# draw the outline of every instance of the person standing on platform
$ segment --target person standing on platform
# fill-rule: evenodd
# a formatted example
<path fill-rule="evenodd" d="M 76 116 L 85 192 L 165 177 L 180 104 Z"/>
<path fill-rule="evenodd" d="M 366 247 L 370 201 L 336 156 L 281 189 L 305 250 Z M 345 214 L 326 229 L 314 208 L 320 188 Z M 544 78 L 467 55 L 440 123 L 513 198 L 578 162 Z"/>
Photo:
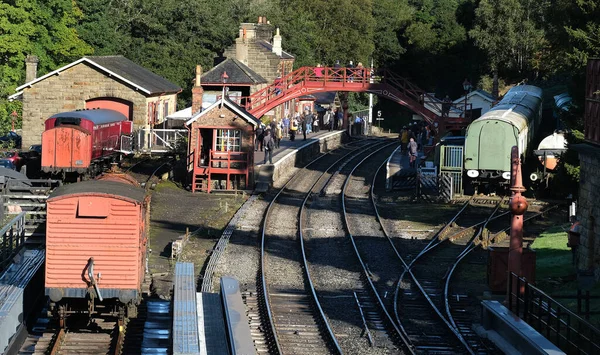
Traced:
<path fill-rule="evenodd" d="M 410 138 L 410 140 L 407 146 L 410 159 L 409 158 L 411 168 L 415 168 L 416 166 L 416 161 L 418 149 L 418 146 L 414 139 L 415 138 Z"/>
<path fill-rule="evenodd" d="M 283 126 L 283 134 L 286 138 L 289 136 L 289 132 L 290 120 L 288 115 L 286 115 L 282 122 Z"/>
<path fill-rule="evenodd" d="M 255 151 L 259 151 L 258 150 L 260 146 L 260 151 L 263 151 L 263 144 L 264 132 L 263 125 L 262 123 L 256 128 L 255 135 Z"/>
<path fill-rule="evenodd" d="M 318 116 L 317 114 L 313 114 L 313 119 L 312 126 L 315 133 L 318 133 L 320 129 L 319 125 L 319 121 Z"/>
<path fill-rule="evenodd" d="M 307 130 L 307 118 L 305 115 L 302 119 L 301 125 L 302 125 L 303 140 L 306 140 Z"/>
<path fill-rule="evenodd" d="M 298 122 L 295 117 L 291 119 L 290 124 L 290 139 L 292 142 L 295 141 L 295 137 L 297 132 L 298 126 Z"/>
<path fill-rule="evenodd" d="M 325 113 L 323 117 L 323 121 L 324 129 L 329 129 L 329 131 L 331 131 L 330 124 L 330 117 L 331 119 L 330 109 L 328 109 Z"/>
<path fill-rule="evenodd" d="M 273 165 L 272 158 L 272 153 L 275 146 L 274 140 L 271 134 L 271 130 L 267 128 L 263 141 L 263 146 L 265 150 L 264 164 L 268 163 L 267 162 L 267 158 L 268 156 L 269 163 Z"/>
<path fill-rule="evenodd" d="M 278 149 L 280 148 L 280 143 L 283 136 L 282 129 L 282 125 L 277 125 L 275 131 L 274 135 L 275 139 L 275 148 Z"/>
<path fill-rule="evenodd" d="M 401 132 L 401 138 L 400 136 L 401 142 L 401 150 L 403 153 L 406 149 L 409 139 L 408 132 L 406 126 L 404 126 Z"/>

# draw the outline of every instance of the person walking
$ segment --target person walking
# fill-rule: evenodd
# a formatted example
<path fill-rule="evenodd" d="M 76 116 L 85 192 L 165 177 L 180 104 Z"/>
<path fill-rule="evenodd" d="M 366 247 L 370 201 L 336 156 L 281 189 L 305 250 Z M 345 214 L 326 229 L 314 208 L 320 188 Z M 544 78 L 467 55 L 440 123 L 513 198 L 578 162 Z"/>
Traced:
<path fill-rule="evenodd" d="M 264 136 L 263 142 L 263 146 L 265 150 L 264 164 L 268 163 L 267 162 L 267 158 L 268 156 L 269 163 L 273 165 L 272 158 L 272 153 L 275 146 L 274 140 L 271 134 L 271 130 L 267 129 Z"/>
<path fill-rule="evenodd" d="M 418 146 L 414 139 L 414 138 L 411 137 L 409 142 L 407 146 L 409 157 L 410 167 L 415 169 L 416 165 L 416 161 L 418 149 Z"/>
<path fill-rule="evenodd" d="M 260 146 L 260 151 L 263 151 L 263 145 L 264 131 L 262 123 L 256 128 L 255 133 L 255 151 L 259 151 L 258 150 Z"/>
<path fill-rule="evenodd" d="M 307 130 L 307 116 L 303 117 L 301 125 L 302 125 L 303 139 L 304 140 L 306 140 Z"/>
<path fill-rule="evenodd" d="M 280 148 L 280 143 L 282 139 L 283 136 L 282 127 L 281 125 L 277 125 L 275 131 L 274 130 L 275 134 L 274 136 L 275 138 L 275 148 L 278 149 Z"/>

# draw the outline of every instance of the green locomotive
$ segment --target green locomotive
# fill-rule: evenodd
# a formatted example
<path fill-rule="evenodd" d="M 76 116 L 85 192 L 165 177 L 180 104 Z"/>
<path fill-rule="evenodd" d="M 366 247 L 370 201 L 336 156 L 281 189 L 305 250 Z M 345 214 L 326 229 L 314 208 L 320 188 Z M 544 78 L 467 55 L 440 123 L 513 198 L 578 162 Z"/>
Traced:
<path fill-rule="evenodd" d="M 541 121 L 542 113 L 542 89 L 538 87 L 529 85 L 520 85 L 510 89 L 499 103 L 482 116 L 474 121 L 468 126 L 465 140 L 464 169 L 471 183 L 475 185 L 489 184 L 491 186 L 500 186 L 509 184 L 511 164 L 510 160 L 511 148 L 516 145 L 522 158 L 526 157 L 528 150 Z"/>

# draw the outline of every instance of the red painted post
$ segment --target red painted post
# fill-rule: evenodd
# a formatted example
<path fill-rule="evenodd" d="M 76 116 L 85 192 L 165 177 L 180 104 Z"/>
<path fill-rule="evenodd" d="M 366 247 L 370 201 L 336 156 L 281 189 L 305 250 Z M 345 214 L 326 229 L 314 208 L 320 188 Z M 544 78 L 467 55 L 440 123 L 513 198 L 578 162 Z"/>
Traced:
<path fill-rule="evenodd" d="M 528 207 L 528 203 L 521 193 L 525 191 L 522 182 L 521 166 L 519 154 L 517 146 L 513 146 L 511 152 L 511 187 L 510 189 L 512 193 L 509 205 L 512 216 L 511 218 L 510 241 L 508 260 L 508 264 L 509 278 L 511 272 L 515 274 L 522 278 L 522 272 L 523 234 L 523 216 Z M 517 297 L 522 290 L 518 289 L 517 283 L 513 283 L 513 291 Z"/>

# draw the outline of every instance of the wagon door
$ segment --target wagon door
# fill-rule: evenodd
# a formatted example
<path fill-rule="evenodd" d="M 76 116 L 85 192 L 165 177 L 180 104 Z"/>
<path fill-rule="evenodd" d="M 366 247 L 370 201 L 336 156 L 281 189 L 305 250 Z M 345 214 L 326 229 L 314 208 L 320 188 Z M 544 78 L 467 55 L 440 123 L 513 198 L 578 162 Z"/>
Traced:
<path fill-rule="evenodd" d="M 479 136 L 479 145 L 478 164 L 480 169 L 485 170 L 493 170 L 510 171 L 510 161 L 511 147 L 515 145 L 516 141 L 512 125 L 505 122 L 494 120 L 490 120 L 481 125 L 481 130 Z"/>

